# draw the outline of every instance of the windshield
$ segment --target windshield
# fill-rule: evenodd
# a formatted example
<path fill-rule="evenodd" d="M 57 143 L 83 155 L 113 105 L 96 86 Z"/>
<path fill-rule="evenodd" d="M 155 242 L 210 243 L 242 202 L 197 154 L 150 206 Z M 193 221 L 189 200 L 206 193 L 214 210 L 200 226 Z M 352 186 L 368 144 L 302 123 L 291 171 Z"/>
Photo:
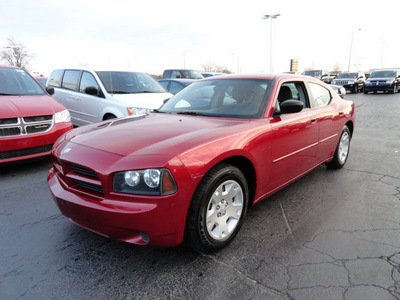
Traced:
<path fill-rule="evenodd" d="M 315 77 L 320 77 L 322 75 L 322 71 L 320 70 L 310 70 L 308 71 L 304 71 L 302 75 L 310 76 Z"/>
<path fill-rule="evenodd" d="M 358 73 L 342 73 L 338 75 L 337 79 L 348 78 L 353 78 L 353 79 L 357 78 Z"/>
<path fill-rule="evenodd" d="M 158 110 L 159 112 L 184 114 L 206 116 L 253 119 L 262 117 L 269 97 L 271 87 L 273 83 L 269 80 L 241 79 L 214 79 L 216 80 L 199 81 L 191 84 L 173 97 Z"/>
<path fill-rule="evenodd" d="M 21 69 L 9 68 L 0 68 L 0 95 L 46 95 L 46 93 L 43 89 L 28 73 Z"/>
<path fill-rule="evenodd" d="M 372 71 L 370 78 L 392 78 L 396 77 L 396 71 L 374 71 L 373 73 Z"/>
<path fill-rule="evenodd" d="M 96 72 L 108 93 L 113 94 L 123 94 L 146 93 L 166 93 L 165 89 L 155 80 L 150 76 L 144 73 L 129 72 L 111 71 L 100 71 Z"/>
<path fill-rule="evenodd" d="M 204 78 L 202 74 L 196 71 L 190 70 L 183 70 L 181 71 L 182 73 L 184 78 L 193 79 L 200 79 Z"/>

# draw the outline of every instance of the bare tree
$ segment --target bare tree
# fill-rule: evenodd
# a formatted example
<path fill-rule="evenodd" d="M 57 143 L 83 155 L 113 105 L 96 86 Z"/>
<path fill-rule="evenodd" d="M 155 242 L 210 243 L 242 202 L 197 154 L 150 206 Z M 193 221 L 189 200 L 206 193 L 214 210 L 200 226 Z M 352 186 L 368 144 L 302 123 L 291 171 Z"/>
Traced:
<path fill-rule="evenodd" d="M 215 64 L 214 62 L 208 61 L 209 62 L 202 63 L 201 67 L 203 68 L 203 71 L 208 72 L 217 72 L 230 74 L 232 73 L 227 67 Z"/>
<path fill-rule="evenodd" d="M 14 65 L 23 68 L 27 68 L 28 65 L 30 61 L 33 57 L 28 50 L 26 46 L 22 43 L 17 42 L 13 37 L 11 37 L 7 39 L 8 41 L 8 45 L 4 47 L 0 50 L 0 60 L 5 62 L 11 65 Z"/>
<path fill-rule="evenodd" d="M 203 68 L 203 71 L 207 72 L 211 72 L 216 68 L 216 64 L 210 61 L 209 61 L 202 63 L 201 67 Z"/>
<path fill-rule="evenodd" d="M 339 62 L 336 62 L 333 68 L 333 71 L 337 72 L 341 72 L 342 68 Z"/>

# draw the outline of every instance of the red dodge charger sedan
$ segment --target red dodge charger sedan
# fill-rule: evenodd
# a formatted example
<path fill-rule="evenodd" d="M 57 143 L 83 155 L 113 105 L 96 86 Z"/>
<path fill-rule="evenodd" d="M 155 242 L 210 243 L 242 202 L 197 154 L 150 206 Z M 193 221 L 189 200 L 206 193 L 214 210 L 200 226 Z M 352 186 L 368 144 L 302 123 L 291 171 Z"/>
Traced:
<path fill-rule="evenodd" d="M 346 163 L 355 120 L 353 103 L 340 98 L 329 86 L 314 78 L 282 74 L 270 75 L 223 76 L 197 81 L 171 98 L 159 109 L 147 115 L 107 121 L 75 129 L 60 138 L 55 144 L 52 152 L 53 166 L 48 175 L 48 183 L 52 194 L 61 212 L 78 225 L 105 236 L 135 244 L 158 246 L 174 246 L 184 242 L 201 251 L 208 252 L 217 250 L 228 244 L 238 232 L 243 222 L 248 208 L 322 164 L 332 168 L 341 168 Z"/>
<path fill-rule="evenodd" d="M 62 105 L 48 95 L 48 94 L 37 81 L 22 69 L 17 67 L 0 65 L 0 164 L 37 157 L 50 154 L 54 142 L 63 134 L 72 129 L 69 113 Z"/>

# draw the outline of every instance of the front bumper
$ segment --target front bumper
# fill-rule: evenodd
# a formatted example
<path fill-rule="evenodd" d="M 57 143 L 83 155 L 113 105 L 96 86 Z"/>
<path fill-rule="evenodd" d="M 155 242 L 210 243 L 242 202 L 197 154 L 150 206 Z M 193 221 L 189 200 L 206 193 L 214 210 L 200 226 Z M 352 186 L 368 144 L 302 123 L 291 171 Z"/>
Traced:
<path fill-rule="evenodd" d="M 380 85 L 369 85 L 364 87 L 364 91 L 367 92 L 384 91 L 393 91 L 395 85 L 391 84 L 382 85 L 384 84 Z"/>
<path fill-rule="evenodd" d="M 59 137 L 73 128 L 72 123 L 62 123 L 56 124 L 47 132 L 25 135 L 12 136 L 0 137 L 0 163 L 6 163 L 49 155 L 51 151 L 52 146 Z"/>
<path fill-rule="evenodd" d="M 101 201 L 94 200 L 89 196 L 80 195 L 66 189 L 55 173 L 53 168 L 48 173 L 48 184 L 53 198 L 63 215 L 69 218 L 78 225 L 101 235 L 126 242 L 142 245 L 165 246 L 174 246 L 182 243 L 182 236 L 177 232 L 175 222 L 176 216 L 173 209 L 168 209 L 165 204 L 174 200 L 170 199 L 162 199 L 153 203 L 139 202 L 140 201 L 128 202 L 109 199 Z"/>
<path fill-rule="evenodd" d="M 135 244 L 168 247 L 182 244 L 185 226 L 186 217 L 192 194 L 194 190 L 192 186 L 193 181 L 180 161 L 176 159 L 172 159 L 172 173 L 178 186 L 178 191 L 171 195 L 157 196 L 125 194 L 113 192 L 112 184 L 113 174 L 131 166 L 142 168 L 146 163 L 142 157 L 122 157 L 118 155 L 84 147 L 76 144 L 66 143 L 72 150 L 67 152 L 65 147 L 57 147 L 52 154 L 57 154 L 53 159 L 53 168 L 49 171 L 47 179 L 50 190 L 54 200 L 62 213 L 78 225 L 101 235 L 114 239 Z M 150 157 L 150 161 L 154 161 L 158 158 Z"/>

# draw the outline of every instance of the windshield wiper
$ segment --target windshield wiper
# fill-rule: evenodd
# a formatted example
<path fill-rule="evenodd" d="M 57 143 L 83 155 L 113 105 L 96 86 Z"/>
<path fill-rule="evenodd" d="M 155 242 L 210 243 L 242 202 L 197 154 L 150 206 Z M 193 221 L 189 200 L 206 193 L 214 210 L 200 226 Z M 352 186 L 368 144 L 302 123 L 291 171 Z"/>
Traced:
<path fill-rule="evenodd" d="M 107 91 L 111 94 L 129 94 L 129 92 L 123 91 Z"/>
<path fill-rule="evenodd" d="M 159 113 L 166 113 L 168 112 L 161 111 L 158 109 L 153 109 L 152 112 Z M 169 113 L 170 113 L 170 112 L 169 111 Z"/>
<path fill-rule="evenodd" d="M 177 114 L 187 115 L 200 116 L 206 116 L 206 115 L 201 113 L 190 111 L 186 111 L 188 112 L 177 112 Z"/>

